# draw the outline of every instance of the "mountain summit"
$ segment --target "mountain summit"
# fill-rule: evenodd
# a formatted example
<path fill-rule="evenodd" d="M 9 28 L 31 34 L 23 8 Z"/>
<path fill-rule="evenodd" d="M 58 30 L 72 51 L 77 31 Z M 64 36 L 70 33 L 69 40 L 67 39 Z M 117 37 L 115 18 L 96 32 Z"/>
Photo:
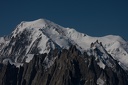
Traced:
<path fill-rule="evenodd" d="M 20 81 L 18 85 L 21 85 L 21 81 L 22 81 L 22 85 L 31 85 L 33 80 L 37 75 L 38 71 L 42 69 L 47 71 L 50 72 L 48 76 L 46 71 L 46 76 L 48 77 L 47 84 L 46 84 L 46 80 L 44 85 L 55 85 L 59 85 L 65 82 L 65 84 L 63 85 L 84 85 L 86 81 L 86 84 L 91 84 L 88 82 L 90 81 L 90 77 L 94 77 L 94 81 L 92 81 L 92 83 L 100 85 L 105 85 L 109 84 L 110 85 L 114 84 L 117 85 L 116 80 L 117 79 L 113 80 L 115 82 L 109 81 L 108 77 L 104 76 L 109 76 L 110 78 L 109 72 L 111 73 L 115 72 L 116 77 L 115 78 L 114 74 L 112 79 L 117 78 L 119 81 L 118 85 L 122 85 L 123 80 L 119 79 L 121 76 L 127 79 L 125 75 L 125 74 L 128 70 L 128 43 L 122 38 L 120 36 L 110 35 L 105 36 L 101 37 L 92 37 L 86 34 L 82 33 L 79 32 L 74 29 L 70 28 L 66 28 L 56 24 L 48 20 L 43 19 L 39 19 L 37 20 L 28 22 L 26 21 L 21 22 L 11 34 L 7 36 L 3 37 L 0 38 L 0 62 L 5 65 L 11 67 L 6 69 L 12 69 L 16 71 L 17 72 L 21 72 L 19 71 L 26 72 L 22 70 L 20 69 L 25 69 L 29 71 L 32 70 L 32 74 L 28 75 L 31 76 L 36 75 L 29 80 L 17 80 L 17 77 L 16 78 L 17 81 Z M 70 76 L 65 77 L 65 74 L 60 74 L 64 77 L 64 81 L 60 80 L 60 83 L 56 84 L 54 83 L 58 81 L 56 81 L 53 76 L 53 72 L 57 73 L 56 69 L 60 69 L 66 73 L 67 69 L 72 73 L 68 72 Z M 93 74 L 93 72 L 87 77 L 89 81 L 83 79 L 83 81 L 81 80 L 83 75 L 85 75 L 84 71 L 85 69 L 87 74 L 90 70 L 95 69 L 94 73 L 96 73 L 95 76 Z M 19 70 L 17 70 L 12 68 L 11 65 L 17 66 Z M 70 77 L 75 80 L 66 80 L 67 77 Z M 13 75 L 18 76 L 24 74 L 24 75 L 27 73 L 21 73 L 23 74 L 15 74 Z M 67 68 L 62 70 L 61 68 L 64 66 L 65 63 L 66 67 Z M 102 71 L 103 70 L 102 74 L 101 74 L 97 71 Z M 41 83 L 39 84 L 34 84 L 33 82 L 33 85 L 41 85 Z M 53 81 L 50 79 L 48 79 L 52 77 Z M 123 83 L 124 85 L 127 81 L 127 80 Z M 84 67 L 80 66 L 80 64 L 84 66 Z M 7 85 L 11 85 L 9 82 Z M 68 81 L 71 83 L 73 84 L 69 84 Z M 124 74 L 119 73 L 124 72 Z M 85 77 L 86 76 L 83 76 L 84 79 Z M 62 66 L 57 66 L 60 65 Z M 76 67 L 71 67 L 74 66 Z M 85 67 L 86 69 L 83 68 Z"/>
<path fill-rule="evenodd" d="M 10 39 L 6 40 L 5 41 L 5 37 L 0 38 L 1 49 L 0 52 L 0 56 L 2 59 L 1 61 L 5 62 L 5 61 L 9 60 L 14 63 L 22 63 L 25 57 L 26 56 L 30 54 L 36 54 L 49 53 L 50 50 L 54 50 L 55 48 L 64 49 L 68 49 L 71 45 L 75 45 L 81 52 L 88 51 L 86 50 L 90 49 L 90 45 L 91 43 L 96 41 L 97 40 L 100 42 L 102 42 L 103 46 L 108 53 L 111 54 L 114 59 L 117 60 L 122 67 L 127 70 L 128 66 L 128 47 L 127 43 L 124 39 L 119 36 L 109 35 L 102 37 L 92 37 L 86 34 L 78 32 L 75 29 L 65 28 L 54 23 L 48 20 L 43 19 L 39 19 L 37 20 L 28 22 L 26 21 L 21 22 L 12 33 L 10 36 Z"/>

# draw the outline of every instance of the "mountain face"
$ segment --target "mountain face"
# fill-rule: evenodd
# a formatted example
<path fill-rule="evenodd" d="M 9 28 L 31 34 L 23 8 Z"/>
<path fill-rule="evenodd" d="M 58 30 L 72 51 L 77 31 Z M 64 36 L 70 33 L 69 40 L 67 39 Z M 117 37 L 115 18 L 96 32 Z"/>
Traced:
<path fill-rule="evenodd" d="M 17 69 L 15 65 L 11 65 L 9 62 L 7 65 L 0 65 L 1 69 L 0 70 L 0 85 L 127 85 L 128 81 L 128 77 L 127 74 L 118 64 L 110 55 L 110 58 L 109 59 L 113 61 L 109 64 L 105 65 L 99 57 L 97 56 L 90 55 L 90 56 L 87 55 L 87 51 L 82 54 L 81 53 L 75 46 L 72 46 L 68 49 L 70 50 L 65 49 L 61 50 L 57 49 L 54 50 L 49 52 L 49 54 L 44 54 L 34 55 L 33 59 L 28 63 L 24 63 L 24 65 L 18 68 Z M 98 51 L 97 47 L 96 49 L 93 49 L 91 50 L 96 52 Z M 49 61 L 46 61 L 46 59 L 49 59 Z"/>
<path fill-rule="evenodd" d="M 34 21 L 28 22 L 24 22 L 26 21 L 21 22 L 11 34 L 0 38 L 0 63 L 1 61 L 0 70 L 0 85 L 127 85 L 128 83 L 128 77 L 127 73 L 128 69 L 128 43 L 124 39 L 119 36 L 109 35 L 102 37 L 92 37 L 86 34 L 81 33 L 76 31 L 76 30 L 69 28 L 65 28 L 45 19 L 39 19 Z"/>

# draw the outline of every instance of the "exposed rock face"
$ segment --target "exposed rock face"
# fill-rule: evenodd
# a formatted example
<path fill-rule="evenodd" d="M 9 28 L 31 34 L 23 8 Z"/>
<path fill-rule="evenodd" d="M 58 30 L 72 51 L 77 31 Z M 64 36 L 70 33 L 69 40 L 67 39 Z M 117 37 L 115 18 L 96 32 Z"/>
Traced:
<path fill-rule="evenodd" d="M 49 54 L 35 55 L 32 60 L 28 63 L 25 63 L 22 67 L 18 68 L 17 68 L 13 65 L 9 64 L 9 63 L 6 65 L 1 64 L 0 67 L 0 85 L 127 85 L 128 83 L 128 77 L 126 72 L 120 67 L 116 61 L 114 61 L 116 64 L 117 65 L 113 68 L 116 70 L 114 70 L 107 66 L 104 69 L 100 68 L 96 61 L 95 56 L 88 56 L 86 52 L 83 54 L 78 50 L 77 50 L 75 46 L 72 46 L 68 49 L 70 50 L 63 49 L 62 51 L 56 50 L 50 52 Z M 46 60 L 47 58 L 52 61 L 47 62 Z"/>

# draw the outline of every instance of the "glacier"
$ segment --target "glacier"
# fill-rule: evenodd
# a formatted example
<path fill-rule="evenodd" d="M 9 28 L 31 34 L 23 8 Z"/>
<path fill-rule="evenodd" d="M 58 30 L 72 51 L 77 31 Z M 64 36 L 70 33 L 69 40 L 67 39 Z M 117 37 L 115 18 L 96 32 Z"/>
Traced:
<path fill-rule="evenodd" d="M 98 40 L 98 41 L 102 43 L 103 47 L 103 48 L 108 52 L 103 54 L 106 55 L 108 55 L 107 53 L 109 53 L 115 60 L 117 60 L 120 65 L 121 66 L 126 70 L 128 70 L 128 42 L 123 39 L 122 37 L 114 35 L 109 35 L 101 37 L 93 37 L 83 33 L 81 33 L 72 28 L 66 28 L 52 22 L 48 20 L 44 19 L 37 19 L 39 20 L 29 21 L 22 21 L 14 30 L 9 36 L 10 36 L 9 39 L 4 38 L 6 37 L 1 37 L 0 40 L 0 61 L 3 62 L 7 61 L 8 60 L 14 63 L 23 63 L 23 62 L 26 58 L 26 62 L 29 62 L 32 58 L 32 54 L 38 54 L 49 53 L 51 49 L 52 50 L 57 48 L 61 50 L 62 49 L 70 49 L 68 48 L 72 45 L 75 45 L 82 53 L 90 49 L 90 47 L 91 43 L 92 43 Z M 101 65 L 102 68 L 104 68 L 104 65 Z M 99 65 L 101 64 L 100 62 Z M 30 58 L 29 56 L 30 54 Z M 105 56 L 107 57 L 109 56 Z"/>

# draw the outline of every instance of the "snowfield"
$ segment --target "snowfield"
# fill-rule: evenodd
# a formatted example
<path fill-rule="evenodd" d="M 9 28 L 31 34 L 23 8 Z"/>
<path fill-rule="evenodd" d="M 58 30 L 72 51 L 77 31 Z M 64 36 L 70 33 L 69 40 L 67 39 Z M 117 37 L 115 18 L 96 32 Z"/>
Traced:
<path fill-rule="evenodd" d="M 108 53 L 116 60 L 117 60 L 122 67 L 126 70 L 128 70 L 128 43 L 122 38 L 120 36 L 110 35 L 105 36 L 101 37 L 92 37 L 86 34 L 82 33 L 79 32 L 72 28 L 65 28 L 54 23 L 48 20 L 42 19 L 37 19 L 39 20 L 31 21 L 24 21 L 20 23 L 12 33 L 11 36 L 10 40 L 5 40 L 2 36 L 0 39 L 0 56 L 7 55 L 9 55 L 15 53 L 13 46 L 20 42 L 18 41 L 12 40 L 12 38 L 16 39 L 18 35 L 19 38 L 17 39 L 20 39 L 22 34 L 27 35 L 27 37 L 24 37 L 22 42 L 26 42 L 24 40 L 28 41 L 29 44 L 24 44 L 25 48 L 24 49 L 25 52 L 23 56 L 27 56 L 26 61 L 26 62 L 30 62 L 30 61 L 32 58 L 33 57 L 32 48 L 37 48 L 39 54 L 47 53 L 51 52 L 49 51 L 56 48 L 65 49 L 63 48 L 67 49 L 72 45 L 76 45 L 77 48 L 82 52 L 86 51 L 91 48 L 90 47 L 91 43 L 96 42 L 97 40 L 102 43 L 103 47 L 107 52 L 107 53 L 102 50 L 100 46 L 96 45 L 100 48 L 100 50 L 104 52 L 104 55 L 100 57 L 104 57 L 104 58 L 108 57 Z M 16 50 L 17 55 L 20 55 L 22 53 L 23 49 L 24 48 L 22 48 L 17 51 Z M 15 63 L 18 63 L 17 59 L 20 58 L 20 57 L 15 55 Z M 102 62 L 97 63 L 99 64 L 101 68 L 105 68 L 105 65 L 101 65 Z M 98 83 L 102 83 L 102 79 L 101 81 L 99 78 Z M 3 50 L 1 49 L 6 49 L 5 48 L 9 50 Z M 22 60 L 26 58 L 24 57 L 23 57 Z M 5 43 L 7 44 L 2 44 Z M 29 32 L 29 36 L 28 34 Z M 11 55 L 10 57 L 12 57 Z M 6 60 L 7 62 L 7 59 Z M 5 63 L 5 60 L 4 61 Z"/>

